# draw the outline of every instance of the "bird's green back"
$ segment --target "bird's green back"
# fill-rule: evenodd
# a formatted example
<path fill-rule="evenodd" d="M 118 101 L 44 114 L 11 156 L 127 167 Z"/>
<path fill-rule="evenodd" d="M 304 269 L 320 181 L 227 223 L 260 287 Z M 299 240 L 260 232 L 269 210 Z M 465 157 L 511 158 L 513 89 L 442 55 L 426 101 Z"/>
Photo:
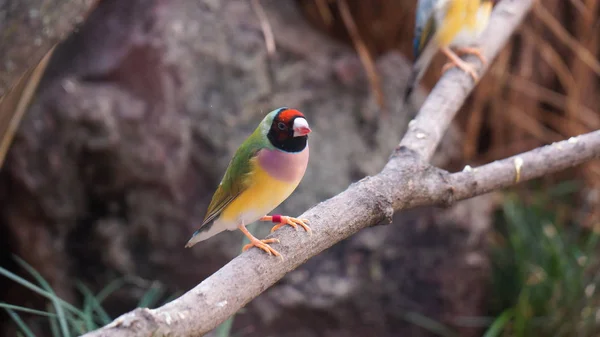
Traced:
<path fill-rule="evenodd" d="M 221 181 L 211 200 L 201 227 L 213 220 L 238 196 L 250 186 L 250 181 L 247 179 L 252 170 L 251 159 L 255 157 L 260 149 L 273 148 L 266 136 L 274 117 L 278 109 L 269 113 L 249 137 L 242 143 L 233 156 Z"/>

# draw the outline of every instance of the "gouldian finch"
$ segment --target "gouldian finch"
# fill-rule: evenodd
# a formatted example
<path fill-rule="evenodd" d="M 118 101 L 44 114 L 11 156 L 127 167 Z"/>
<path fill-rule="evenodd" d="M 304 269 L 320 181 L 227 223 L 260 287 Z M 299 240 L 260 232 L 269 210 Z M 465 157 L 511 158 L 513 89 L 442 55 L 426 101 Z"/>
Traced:
<path fill-rule="evenodd" d="M 299 219 L 287 216 L 277 215 L 266 215 L 289 197 L 299 184 L 305 173 L 309 157 L 308 135 L 311 131 L 305 116 L 298 110 L 283 107 L 269 112 L 254 131 L 239 147 L 233 157 L 216 191 L 213 196 L 202 224 L 185 246 L 189 247 L 223 231 L 239 229 L 249 238 L 250 243 L 243 247 L 243 251 L 253 247 L 259 248 L 269 254 L 284 258 L 268 244 L 280 242 L 276 239 L 259 240 L 247 230 L 246 225 L 259 220 L 277 223 L 270 232 L 288 224 L 297 230 L 298 225 L 311 234 L 307 219 Z"/>
<path fill-rule="evenodd" d="M 482 54 L 480 49 L 474 46 L 481 34 L 487 26 L 493 5 L 492 0 L 419 0 L 417 6 L 413 51 L 415 59 L 411 76 L 409 80 L 409 85 L 405 95 L 406 100 L 421 79 L 438 50 L 442 51 L 451 61 L 443 67 L 442 72 L 456 66 L 469 74 L 476 82 L 479 77 L 473 66 L 460 58 L 451 48 L 456 49 L 457 54 L 475 54 L 484 64 L 488 62 Z"/>

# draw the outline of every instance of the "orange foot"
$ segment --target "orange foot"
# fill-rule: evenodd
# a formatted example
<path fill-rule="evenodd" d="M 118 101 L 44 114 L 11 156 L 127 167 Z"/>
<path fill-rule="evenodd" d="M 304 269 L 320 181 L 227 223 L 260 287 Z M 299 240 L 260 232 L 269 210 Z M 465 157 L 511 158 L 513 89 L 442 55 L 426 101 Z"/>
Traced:
<path fill-rule="evenodd" d="M 442 69 L 442 74 L 451 68 L 456 67 L 461 69 L 470 75 L 476 83 L 479 79 L 479 76 L 473 66 L 460 58 L 459 56 L 447 47 L 446 47 L 441 50 L 450 60 Z M 477 56 L 481 59 L 483 63 L 486 63 L 485 57 L 481 54 L 480 50 L 473 48 L 462 48 L 459 53 L 463 54 L 471 52 L 471 54 L 475 54 Z"/>
<path fill-rule="evenodd" d="M 260 219 L 262 221 L 271 221 L 278 224 L 271 229 L 271 233 L 280 228 L 284 226 L 289 225 L 293 227 L 297 231 L 299 225 L 307 232 L 312 236 L 312 231 L 310 227 L 306 223 L 310 222 L 306 219 L 300 219 L 287 216 L 274 215 L 272 216 L 265 216 Z"/>
<path fill-rule="evenodd" d="M 237 227 L 249 238 L 250 242 L 241 249 L 244 251 L 248 250 L 249 248 L 256 247 L 264 251 L 271 256 L 275 256 L 279 257 L 282 261 L 284 260 L 282 255 L 268 244 L 272 243 L 279 243 L 280 241 L 275 238 L 260 240 L 253 236 L 246 228 L 243 224 L 242 224 Z"/>
<path fill-rule="evenodd" d="M 279 240 L 275 238 L 270 238 L 272 239 L 255 240 L 251 240 L 251 243 L 245 245 L 242 250 L 245 251 L 249 249 L 249 248 L 256 247 L 263 250 L 264 251 L 270 255 L 273 255 L 281 257 L 281 254 L 279 253 L 274 249 L 267 244 L 272 243 L 277 243 L 281 242 Z"/>
<path fill-rule="evenodd" d="M 463 47 L 459 48 L 456 48 L 456 54 L 461 56 L 463 55 L 470 54 L 475 56 L 479 58 L 479 59 L 484 65 L 487 64 L 487 60 L 485 56 L 483 54 L 481 48 L 469 47 Z"/>

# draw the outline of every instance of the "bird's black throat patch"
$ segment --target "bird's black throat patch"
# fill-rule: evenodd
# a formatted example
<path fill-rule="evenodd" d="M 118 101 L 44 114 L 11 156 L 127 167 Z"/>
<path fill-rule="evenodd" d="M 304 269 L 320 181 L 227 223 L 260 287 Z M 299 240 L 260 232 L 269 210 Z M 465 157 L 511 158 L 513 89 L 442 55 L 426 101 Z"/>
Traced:
<path fill-rule="evenodd" d="M 306 147 L 307 143 L 308 135 L 294 137 L 294 132 L 293 128 L 295 117 L 285 120 L 281 118 L 279 113 L 274 118 L 268 133 L 267 137 L 273 146 L 283 151 L 290 152 L 300 152 Z"/>
<path fill-rule="evenodd" d="M 291 135 L 282 135 L 279 130 L 273 130 L 272 127 L 267 136 L 267 137 L 273 146 L 283 151 L 290 152 L 300 152 L 305 149 L 307 143 L 308 135 L 296 137 L 293 136 L 293 130 Z"/>

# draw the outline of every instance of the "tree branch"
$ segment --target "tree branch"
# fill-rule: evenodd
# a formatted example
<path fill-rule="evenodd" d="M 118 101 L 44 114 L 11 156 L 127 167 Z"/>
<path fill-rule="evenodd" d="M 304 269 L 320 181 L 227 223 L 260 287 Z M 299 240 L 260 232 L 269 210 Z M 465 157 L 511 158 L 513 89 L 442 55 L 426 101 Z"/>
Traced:
<path fill-rule="evenodd" d="M 351 185 L 343 192 L 309 209 L 300 217 L 310 219 L 314 235 L 308 236 L 305 232 L 288 229 L 279 230 L 271 236 L 279 238 L 282 244 L 276 248 L 287 258 L 283 261 L 266 255 L 257 249 L 252 249 L 240 255 L 197 286 L 175 300 L 156 309 L 137 309 L 121 316 L 107 326 L 84 335 L 88 337 L 169 335 L 174 336 L 197 336 L 207 333 L 288 273 L 319 253 L 362 229 L 384 222 L 389 223 L 395 211 L 423 205 L 444 205 L 516 183 L 514 157 L 489 164 L 472 171 L 450 174 L 427 164 L 453 117 L 474 85 L 467 74 L 457 71 L 449 71 L 440 80 L 429 96 L 407 133 L 381 172 Z M 580 137 L 521 154 L 520 182 L 575 165 L 600 155 L 600 133 L 597 131 Z M 492 16 L 490 24 L 482 40 L 482 47 L 489 60 L 493 59 L 532 6 L 533 0 L 505 1 L 499 3 Z M 476 58 L 469 58 L 469 62 L 476 62 Z"/>
<path fill-rule="evenodd" d="M 452 174 L 449 181 L 454 187 L 453 195 L 457 199 L 464 199 L 513 185 L 519 182 L 536 178 L 574 166 L 578 165 L 600 156 L 600 130 L 542 147 L 508 158 L 490 163 L 475 169 L 467 169 L 462 172 Z"/>

